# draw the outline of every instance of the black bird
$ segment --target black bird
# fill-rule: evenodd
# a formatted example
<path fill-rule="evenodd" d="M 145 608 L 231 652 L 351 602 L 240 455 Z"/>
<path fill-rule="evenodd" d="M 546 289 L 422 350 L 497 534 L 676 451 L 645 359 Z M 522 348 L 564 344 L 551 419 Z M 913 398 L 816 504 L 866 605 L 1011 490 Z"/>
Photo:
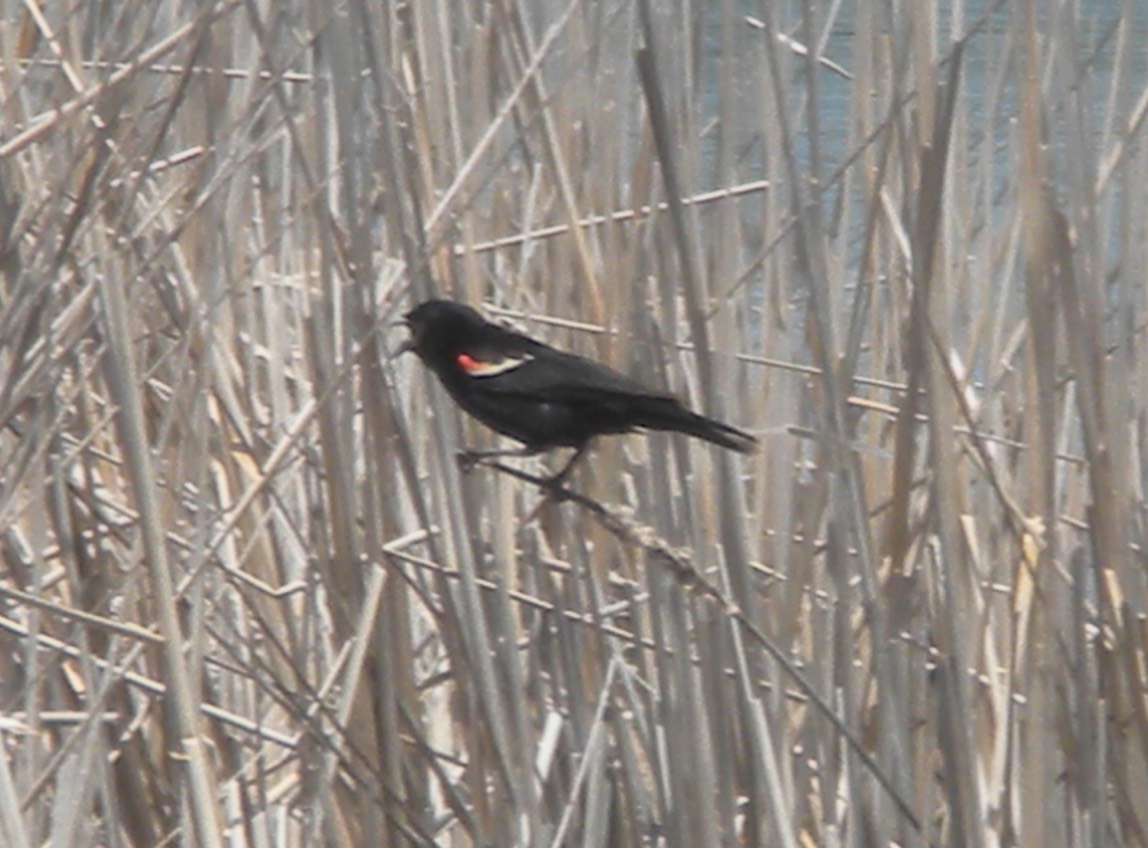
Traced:
<path fill-rule="evenodd" d="M 575 455 L 548 483 L 559 485 L 596 435 L 628 433 L 638 428 L 682 432 L 746 454 L 756 449 L 757 439 L 741 430 L 689 410 L 674 396 L 651 389 L 595 361 L 558 350 L 529 337 L 484 320 L 473 308 L 450 300 L 432 299 L 418 305 L 404 317 L 412 335 L 401 350 L 413 350 L 465 411 L 489 427 L 524 444 L 518 451 L 466 452 L 459 457 L 465 468 L 484 458 L 499 455 L 530 455 L 560 447 L 574 447 Z"/>

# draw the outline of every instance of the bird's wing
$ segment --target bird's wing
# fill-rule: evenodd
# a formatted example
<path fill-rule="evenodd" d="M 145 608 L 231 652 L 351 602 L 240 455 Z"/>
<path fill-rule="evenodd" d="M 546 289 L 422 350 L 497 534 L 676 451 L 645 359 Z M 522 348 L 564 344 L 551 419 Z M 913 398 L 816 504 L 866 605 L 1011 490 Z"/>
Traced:
<path fill-rule="evenodd" d="M 476 352 L 475 358 L 483 363 L 481 367 L 466 369 L 471 376 L 483 380 L 489 390 L 506 394 L 527 395 L 541 399 L 567 400 L 591 393 L 600 393 L 656 398 L 671 397 L 667 393 L 654 390 L 596 361 L 555 349 L 526 337 L 518 337 L 513 346 L 502 345 L 498 355 Z"/>

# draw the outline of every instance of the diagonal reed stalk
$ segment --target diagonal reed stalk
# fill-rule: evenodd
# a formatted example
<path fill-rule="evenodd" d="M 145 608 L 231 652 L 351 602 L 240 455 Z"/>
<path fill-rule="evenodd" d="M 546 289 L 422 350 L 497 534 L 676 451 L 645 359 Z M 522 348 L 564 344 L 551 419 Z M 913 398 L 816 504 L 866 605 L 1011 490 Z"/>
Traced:
<path fill-rule="evenodd" d="M 0 14 L 0 704 L 0 845 L 166 845 L 1138 845 L 1148 832 L 1148 591 L 1142 562 L 1146 362 L 1148 22 L 1137 4 L 937 3 L 667 4 L 613 0 L 380 3 L 45 4 L 29 0 Z M 397 315 L 430 294 L 460 297 L 555 344 L 606 360 L 760 436 L 761 452 L 744 458 L 662 433 L 601 439 L 560 500 L 533 486 L 556 456 L 460 475 L 453 452 L 493 444 L 398 347 Z"/>

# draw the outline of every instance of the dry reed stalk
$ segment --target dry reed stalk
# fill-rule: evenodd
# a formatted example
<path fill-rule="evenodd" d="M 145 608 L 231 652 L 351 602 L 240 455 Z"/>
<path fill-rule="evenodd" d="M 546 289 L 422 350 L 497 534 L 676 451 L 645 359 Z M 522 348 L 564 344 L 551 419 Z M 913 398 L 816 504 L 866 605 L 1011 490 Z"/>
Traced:
<path fill-rule="evenodd" d="M 362 2 L 343 5 L 168 4 L 13 5 L 0 35 L 0 557 L 0 842 L 7 844 L 506 845 L 1143 844 L 1148 786 L 1148 599 L 1140 553 L 1148 369 L 1143 366 L 1148 86 L 1137 9 L 991 4 L 965 20 L 950 4 L 804 3 L 742 18 L 735 4 Z M 760 456 L 736 459 L 664 434 L 604 440 L 576 480 L 580 503 L 553 504 L 513 474 L 459 474 L 450 456 L 460 445 L 490 443 L 409 360 L 390 358 L 404 305 L 437 292 L 465 298 L 556 342 L 629 370 L 763 436 Z"/>

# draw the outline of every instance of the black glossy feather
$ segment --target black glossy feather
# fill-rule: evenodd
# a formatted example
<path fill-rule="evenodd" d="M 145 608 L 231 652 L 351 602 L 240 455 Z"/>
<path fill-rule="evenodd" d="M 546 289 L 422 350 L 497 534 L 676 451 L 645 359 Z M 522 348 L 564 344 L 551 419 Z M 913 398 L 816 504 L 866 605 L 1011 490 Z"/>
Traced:
<path fill-rule="evenodd" d="M 419 305 L 405 317 L 413 335 L 409 344 L 464 410 L 495 430 L 522 442 L 528 449 L 541 450 L 564 446 L 580 448 L 596 435 L 626 433 L 640 428 L 681 432 L 742 452 L 752 452 L 757 439 L 731 426 L 690 411 L 676 397 L 652 389 L 593 360 L 564 352 L 524 335 L 488 322 L 468 306 L 447 300 L 430 300 Z"/>

